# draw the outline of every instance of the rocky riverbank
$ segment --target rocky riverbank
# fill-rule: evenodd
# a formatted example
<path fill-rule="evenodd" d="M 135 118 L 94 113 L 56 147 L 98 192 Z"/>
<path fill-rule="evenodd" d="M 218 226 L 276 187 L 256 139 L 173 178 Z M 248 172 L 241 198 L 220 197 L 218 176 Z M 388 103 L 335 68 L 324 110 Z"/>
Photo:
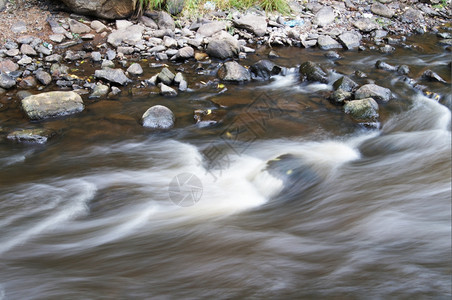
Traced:
<path fill-rule="evenodd" d="M 47 6 L 33 6 L 40 18 L 35 20 L 14 20 L 14 6 L 8 2 L 2 13 L 9 22 L 4 34 L 5 38 L 0 45 L 0 110 L 8 109 L 10 101 L 20 101 L 25 116 L 32 120 L 36 114 L 43 119 L 80 112 L 84 108 L 82 99 L 111 99 L 129 87 L 155 87 L 161 95 L 171 97 L 196 89 L 184 73 L 183 64 L 190 62 L 198 62 L 200 68 L 214 70 L 210 75 L 224 82 L 243 83 L 254 80 L 268 80 L 270 76 L 285 73 L 286 69 L 272 62 L 270 58 L 279 56 L 276 50 L 269 53 L 269 60 L 265 58 L 250 66 L 242 65 L 241 61 L 263 46 L 285 46 L 317 48 L 332 59 L 341 59 L 337 50 L 362 51 L 371 49 L 383 53 L 390 53 L 395 50 L 394 45 L 413 47 L 405 43 L 407 35 L 432 32 L 437 34 L 438 42 L 450 51 L 452 43 L 451 11 L 445 7 L 418 1 L 326 1 L 291 1 L 292 14 L 287 16 L 251 9 L 245 12 L 231 11 L 208 11 L 205 16 L 196 18 L 174 17 L 163 11 L 146 11 L 139 19 L 122 19 L 110 21 L 50 9 L 54 3 L 49 1 Z M 373 84 L 360 86 L 345 76 L 334 83 L 334 92 L 330 97 L 333 102 L 344 106 L 344 112 L 349 114 L 358 122 L 369 124 L 378 124 L 378 102 L 390 101 L 391 91 Z M 142 124 L 147 127 L 168 128 L 174 124 L 174 117 L 170 111 L 158 107 L 143 115 Z M 326 82 L 328 70 L 310 62 L 304 62 L 299 67 L 301 80 Z M 380 63 L 376 67 L 384 70 L 398 72 L 406 77 L 407 82 L 435 98 L 440 97 L 431 93 L 411 78 L 406 66 L 391 66 Z M 143 77 L 143 70 L 151 64 L 157 70 L 153 76 Z M 445 81 L 429 69 L 423 76 L 436 81 Z M 62 98 L 48 93 L 56 90 L 68 93 Z M 172 72 L 166 64 L 177 64 L 179 72 Z M 74 69 L 88 70 L 83 76 L 74 75 Z M 32 94 L 37 94 L 44 100 L 35 101 Z M 31 114 L 28 103 L 35 103 Z M 10 139 L 21 140 L 13 135 L 9 134 Z M 36 138 L 37 143 L 48 139 Z M 77 101 L 66 101 L 67 97 Z M 40 3 L 31 1 L 31 5 Z M 199 114 L 194 118 L 199 121 Z"/>

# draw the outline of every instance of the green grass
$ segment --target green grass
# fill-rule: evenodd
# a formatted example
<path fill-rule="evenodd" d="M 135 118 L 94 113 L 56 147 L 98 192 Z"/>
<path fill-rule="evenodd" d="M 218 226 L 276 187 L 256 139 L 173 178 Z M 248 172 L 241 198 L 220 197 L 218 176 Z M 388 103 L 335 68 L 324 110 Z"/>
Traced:
<path fill-rule="evenodd" d="M 447 7 L 448 5 L 448 1 L 450 6 L 450 2 L 452 1 L 448 0 L 441 0 L 441 3 L 434 5 L 431 7 L 438 9 L 442 9 Z"/>
<path fill-rule="evenodd" d="M 287 0 L 186 0 L 185 3 L 184 11 L 190 15 L 199 15 L 205 12 L 204 5 L 208 2 L 214 3 L 217 10 L 229 10 L 233 8 L 241 11 L 245 11 L 251 7 L 259 7 L 266 11 L 277 11 L 281 13 L 289 13 L 290 9 L 287 3 Z M 137 15 L 141 15 L 146 9 L 164 9 L 166 5 L 165 0 L 134 0 L 134 4 Z"/>

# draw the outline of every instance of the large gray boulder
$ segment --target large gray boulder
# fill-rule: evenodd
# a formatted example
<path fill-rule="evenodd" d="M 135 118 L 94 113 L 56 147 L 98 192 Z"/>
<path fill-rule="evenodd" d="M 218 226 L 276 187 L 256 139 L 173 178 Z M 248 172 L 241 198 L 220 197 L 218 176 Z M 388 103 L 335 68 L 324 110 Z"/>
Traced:
<path fill-rule="evenodd" d="M 360 122 L 375 122 L 378 120 L 379 114 L 378 112 L 379 108 L 377 103 L 374 99 L 370 98 L 364 98 L 366 99 L 355 100 L 347 102 L 344 106 L 344 112 L 352 117 L 355 121 Z"/>
<path fill-rule="evenodd" d="M 228 33 L 224 31 L 220 31 L 220 32 L 212 36 L 206 50 L 206 52 L 209 56 L 221 59 L 225 59 L 229 58 L 236 57 L 240 51 L 239 41 L 232 36 Z"/>
<path fill-rule="evenodd" d="M 160 105 L 156 105 L 151 107 L 143 114 L 142 119 L 142 126 L 157 129 L 168 129 L 174 126 L 175 118 L 173 112 L 168 108 L 164 106 Z"/>
<path fill-rule="evenodd" d="M 218 74 L 219 78 L 224 81 L 241 82 L 250 81 L 251 77 L 249 70 L 245 68 L 238 63 L 234 61 L 231 61 L 224 63 L 224 65 L 219 69 Z"/>
<path fill-rule="evenodd" d="M 234 25 L 238 28 L 242 28 L 253 33 L 257 36 L 260 37 L 265 35 L 267 27 L 267 23 L 266 18 L 262 16 L 250 15 L 246 15 L 239 18 L 235 18 L 233 21 Z"/>
<path fill-rule="evenodd" d="M 22 107 L 27 116 L 32 120 L 39 120 L 59 116 L 69 115 L 80 112 L 84 109 L 83 99 L 77 93 L 70 91 L 53 91 L 30 96 L 27 97 L 21 100 Z"/>
<path fill-rule="evenodd" d="M 134 0 L 59 0 L 66 4 L 72 11 L 81 14 L 85 14 L 107 19 L 116 19 L 129 17 L 134 11 Z"/>
<path fill-rule="evenodd" d="M 378 101 L 386 102 L 390 100 L 392 96 L 391 90 L 387 88 L 382 87 L 375 84 L 368 84 L 361 86 L 355 93 L 355 99 L 359 99 L 372 98 Z"/>
<path fill-rule="evenodd" d="M 131 81 L 125 74 L 123 70 L 121 69 L 116 69 L 106 68 L 104 69 L 95 71 L 95 77 L 98 78 L 104 79 L 110 82 L 115 83 L 122 85 L 125 85 Z"/>

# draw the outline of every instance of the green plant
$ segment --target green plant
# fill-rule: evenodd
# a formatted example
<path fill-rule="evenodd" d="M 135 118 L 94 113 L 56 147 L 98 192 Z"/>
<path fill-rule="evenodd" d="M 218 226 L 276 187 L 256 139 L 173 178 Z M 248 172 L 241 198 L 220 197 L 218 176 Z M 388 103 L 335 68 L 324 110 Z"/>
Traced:
<path fill-rule="evenodd" d="M 446 8 L 448 6 L 448 2 L 450 2 L 450 0 L 441 0 L 441 3 L 436 4 L 432 6 L 433 8 L 440 9 Z"/>
<path fill-rule="evenodd" d="M 165 0 L 133 0 L 133 4 L 136 15 L 139 16 L 143 14 L 146 9 L 160 9 L 164 6 Z"/>

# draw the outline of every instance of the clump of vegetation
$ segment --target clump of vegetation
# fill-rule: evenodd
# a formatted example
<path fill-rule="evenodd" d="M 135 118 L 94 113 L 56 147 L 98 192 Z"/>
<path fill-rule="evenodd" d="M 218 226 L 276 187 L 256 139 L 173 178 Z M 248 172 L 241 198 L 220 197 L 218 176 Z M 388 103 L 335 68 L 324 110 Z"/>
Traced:
<path fill-rule="evenodd" d="M 206 7 L 213 7 L 218 10 L 227 10 L 231 9 L 246 10 L 252 7 L 259 7 L 266 11 L 277 11 L 281 13 L 288 13 L 290 10 L 286 0 L 185 0 L 185 10 L 194 14 L 202 12 L 207 10 Z M 167 9 L 167 5 L 166 0 L 134 0 L 134 6 L 137 15 L 142 15 L 146 9 Z"/>
<path fill-rule="evenodd" d="M 441 3 L 440 3 L 433 5 L 433 8 L 440 9 L 442 9 L 448 7 L 448 4 L 449 6 L 451 1 L 449 0 L 441 0 Z"/>

